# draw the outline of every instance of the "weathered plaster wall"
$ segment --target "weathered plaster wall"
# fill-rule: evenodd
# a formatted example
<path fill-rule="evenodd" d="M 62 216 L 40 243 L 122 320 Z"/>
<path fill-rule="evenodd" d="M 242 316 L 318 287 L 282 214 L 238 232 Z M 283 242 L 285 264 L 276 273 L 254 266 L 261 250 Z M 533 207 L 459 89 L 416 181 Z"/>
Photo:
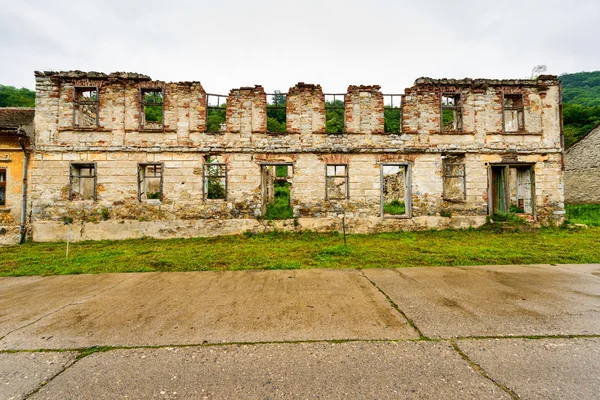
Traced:
<path fill-rule="evenodd" d="M 96 74 L 68 72 L 64 73 L 37 73 L 36 134 L 37 145 L 32 167 L 31 218 L 34 240 L 63 240 L 63 217 L 74 218 L 74 239 L 117 238 L 147 236 L 166 237 L 213 235 L 265 230 L 277 226 L 282 229 L 340 230 L 341 215 L 346 216 L 349 232 L 362 232 L 481 225 L 488 212 L 488 168 L 495 163 L 517 162 L 535 165 L 536 213 L 540 220 L 561 219 L 563 207 L 558 81 L 548 77 L 536 81 L 446 80 L 419 79 L 413 88 L 407 89 L 403 105 L 403 134 L 383 133 L 383 96 L 378 86 L 350 86 L 345 101 L 346 132 L 342 134 L 325 134 L 325 97 L 320 86 L 301 83 L 289 89 L 287 100 L 287 134 L 266 133 L 266 94 L 261 86 L 233 89 L 227 98 L 227 132 L 205 133 L 206 95 L 199 82 L 169 83 L 151 81 L 148 77 L 136 74 Z M 276 162 L 294 165 L 291 190 L 291 199 L 295 220 L 268 222 L 261 220 L 262 206 L 261 165 Z M 382 218 L 380 214 L 380 163 L 408 163 L 411 177 L 412 218 Z M 74 86 L 99 86 L 100 116 L 98 129 L 79 129 L 72 126 L 72 98 Z M 165 95 L 165 131 L 143 132 L 139 126 L 139 88 L 162 87 Z M 464 203 L 443 200 L 442 156 L 449 154 L 464 154 L 467 176 L 467 195 Z M 69 165 L 73 162 L 94 162 L 97 169 L 97 201 L 69 201 Z M 227 200 L 209 200 L 202 197 L 202 170 L 206 155 L 219 156 L 228 167 Z M 163 166 L 163 200 L 137 201 L 137 163 L 160 162 Z M 464 132 L 440 133 L 440 93 L 460 90 L 464 97 Z M 525 131 L 507 134 L 502 132 L 502 92 L 523 93 L 525 100 Z M 325 164 L 347 164 L 349 173 L 349 199 L 335 201 L 325 201 Z"/>
<path fill-rule="evenodd" d="M 0 137 L 0 169 L 6 169 L 6 204 L 0 207 L 0 245 L 15 244 L 19 242 L 19 228 L 21 221 L 22 189 L 23 175 L 23 153 L 17 141 L 4 141 Z"/>
<path fill-rule="evenodd" d="M 600 126 L 597 126 L 581 140 L 565 151 L 565 201 L 568 203 L 600 203 Z"/>
<path fill-rule="evenodd" d="M 8 107 L 10 108 L 0 108 L 0 169 L 7 171 L 5 186 L 6 195 L 5 204 L 0 206 L 0 245 L 17 244 L 20 240 L 20 228 L 22 211 L 23 167 L 24 155 L 22 145 L 27 149 L 33 139 L 34 131 L 33 125 L 34 109 L 28 108 Z"/>

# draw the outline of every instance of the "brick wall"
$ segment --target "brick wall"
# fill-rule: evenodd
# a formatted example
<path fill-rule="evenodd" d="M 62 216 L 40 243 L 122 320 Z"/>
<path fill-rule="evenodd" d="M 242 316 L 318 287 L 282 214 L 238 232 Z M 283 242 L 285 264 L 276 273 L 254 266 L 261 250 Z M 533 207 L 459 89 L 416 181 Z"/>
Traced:
<path fill-rule="evenodd" d="M 444 80 L 420 79 L 404 93 L 402 133 L 384 133 L 383 95 L 379 86 L 349 86 L 345 99 L 345 133 L 325 134 L 325 99 L 321 85 L 299 83 L 288 90 L 286 106 L 287 133 L 273 134 L 266 132 L 266 94 L 261 86 L 232 89 L 227 100 L 225 132 L 206 133 L 206 95 L 199 82 L 168 83 L 153 81 L 145 75 L 119 73 L 110 75 L 78 72 L 36 73 L 38 95 L 36 99 L 36 146 L 32 169 L 31 206 L 35 240 L 62 240 L 62 219 L 73 218 L 75 239 L 119 238 L 144 236 L 169 237 L 238 233 L 245 230 L 290 229 L 339 230 L 340 216 L 345 215 L 350 231 L 362 232 L 483 224 L 488 211 L 488 174 L 490 165 L 497 163 L 525 163 L 534 167 L 536 215 L 542 221 L 561 218 L 563 207 L 559 106 L 559 84 L 555 77 L 543 77 L 537 80 Z M 269 222 L 261 219 L 263 210 L 261 166 L 267 163 L 289 163 L 295 171 L 291 179 L 291 203 L 295 220 Z M 410 169 L 411 214 L 402 218 L 381 218 L 381 163 L 401 163 Z M 465 202 L 450 202 L 443 199 L 442 157 L 451 154 L 463 155 L 466 167 L 467 193 Z M 73 89 L 78 86 L 99 87 L 99 128 L 83 129 L 73 127 Z M 71 163 L 95 163 L 97 175 L 97 200 L 69 201 L 69 171 Z M 140 88 L 161 88 L 164 94 L 164 129 L 159 131 L 140 131 Z M 207 156 L 217 157 L 227 165 L 227 200 L 203 199 L 203 168 Z M 163 200 L 138 201 L 138 163 L 160 163 L 163 167 Z M 448 92 L 459 92 L 463 100 L 463 132 L 440 133 L 440 95 Z M 502 93 L 521 93 L 524 100 L 525 130 L 514 133 L 503 133 L 502 128 Z M 348 165 L 349 198 L 342 200 L 325 200 L 325 170 L 327 163 Z"/>

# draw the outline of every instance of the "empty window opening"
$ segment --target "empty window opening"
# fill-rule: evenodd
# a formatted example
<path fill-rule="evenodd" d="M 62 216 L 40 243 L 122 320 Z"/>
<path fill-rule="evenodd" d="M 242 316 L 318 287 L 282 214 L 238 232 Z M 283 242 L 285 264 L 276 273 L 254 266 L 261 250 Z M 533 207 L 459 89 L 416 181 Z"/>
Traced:
<path fill-rule="evenodd" d="M 82 200 L 96 200 L 96 168 L 95 164 L 71 164 L 70 171 L 70 191 L 69 198 L 71 201 Z"/>
<path fill-rule="evenodd" d="M 227 164 L 223 163 L 219 157 L 213 156 L 206 156 L 204 161 L 205 161 L 203 168 L 203 195 L 204 199 L 226 199 L 227 195 Z"/>
<path fill-rule="evenodd" d="M 443 173 L 443 196 L 444 200 L 461 202 L 466 200 L 466 169 L 464 161 L 464 156 L 445 156 L 442 163 Z"/>
<path fill-rule="evenodd" d="M 226 108 L 227 96 L 221 95 L 211 94 L 207 94 L 207 112 L 206 123 L 207 129 L 205 131 L 215 133 L 220 132 L 224 132 L 226 129 Z"/>
<path fill-rule="evenodd" d="M 503 97 L 503 110 L 504 132 L 518 132 L 524 130 L 524 119 L 523 96 L 520 94 L 505 94 Z"/>
<path fill-rule="evenodd" d="M 391 164 L 381 165 L 381 212 L 383 217 L 392 216 L 396 217 L 409 215 L 409 206 L 408 173 L 408 169 L 407 165 Z"/>
<path fill-rule="evenodd" d="M 389 133 L 401 133 L 401 107 L 402 103 L 403 95 L 398 94 L 384 95 L 384 132 Z"/>
<path fill-rule="evenodd" d="M 162 173 L 163 169 L 161 163 L 154 163 L 150 164 L 138 164 L 138 200 L 150 200 L 154 199 L 158 200 L 162 200 L 162 182 L 163 184 Z"/>
<path fill-rule="evenodd" d="M 535 197 L 534 180 L 534 172 L 532 166 L 491 166 L 491 181 L 492 213 L 499 213 L 504 214 L 508 213 L 525 214 L 534 214 L 534 201 Z"/>
<path fill-rule="evenodd" d="M 349 198 L 349 191 L 348 166 L 345 164 L 328 164 L 326 167 L 326 200 L 337 200 Z"/>
<path fill-rule="evenodd" d="M 164 129 L 164 98 L 162 89 L 140 89 L 140 95 L 141 97 L 140 102 L 142 106 L 140 112 L 141 129 L 148 130 L 160 130 Z"/>
<path fill-rule="evenodd" d="M 7 174 L 7 170 L 5 169 L 0 169 L 0 206 L 5 206 L 6 204 L 6 188 Z"/>
<path fill-rule="evenodd" d="M 463 127 L 462 109 L 461 100 L 461 95 L 454 93 L 444 93 L 441 98 L 442 132 L 455 131 L 462 131 Z"/>
<path fill-rule="evenodd" d="M 291 193 L 293 173 L 293 165 L 289 164 L 274 164 L 270 165 L 261 165 L 262 185 L 263 207 L 263 214 L 265 219 L 272 220 L 288 219 L 293 218 L 293 210 L 291 204 Z"/>
<path fill-rule="evenodd" d="M 325 94 L 326 129 L 326 133 L 343 133 L 345 130 L 345 94 Z"/>
<path fill-rule="evenodd" d="M 87 128 L 98 126 L 98 103 L 99 99 L 98 94 L 98 89 L 95 87 L 75 87 L 74 92 L 73 126 Z"/>
<path fill-rule="evenodd" d="M 267 131 L 274 133 L 286 133 L 286 94 L 275 90 L 275 94 L 267 94 Z"/>

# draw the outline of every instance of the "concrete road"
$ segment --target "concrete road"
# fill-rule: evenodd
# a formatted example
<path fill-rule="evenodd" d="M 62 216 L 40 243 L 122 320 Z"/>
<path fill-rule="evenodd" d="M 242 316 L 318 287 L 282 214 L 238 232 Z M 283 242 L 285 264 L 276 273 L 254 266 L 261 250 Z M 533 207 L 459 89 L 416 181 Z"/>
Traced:
<path fill-rule="evenodd" d="M 600 265 L 510 266 L 352 270 L 319 270 L 121 274 L 50 277 L 0 278 L 0 399 L 41 398 L 327 398 L 516 398 L 597 399 L 600 392 Z"/>

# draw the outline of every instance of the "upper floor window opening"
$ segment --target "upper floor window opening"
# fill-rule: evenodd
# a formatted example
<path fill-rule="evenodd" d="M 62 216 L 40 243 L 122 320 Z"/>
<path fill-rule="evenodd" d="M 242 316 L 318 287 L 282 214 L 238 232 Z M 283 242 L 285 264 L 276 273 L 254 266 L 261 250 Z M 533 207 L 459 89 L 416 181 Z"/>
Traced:
<path fill-rule="evenodd" d="M 286 105 L 287 95 L 286 93 L 282 93 L 276 90 L 273 94 L 267 94 L 267 131 L 273 133 L 284 133 L 287 131 L 286 122 Z"/>
<path fill-rule="evenodd" d="M 441 128 L 442 132 L 450 132 L 454 131 L 458 132 L 463 130 L 462 105 L 461 93 L 443 93 L 441 97 Z"/>
<path fill-rule="evenodd" d="M 142 88 L 140 91 L 140 102 L 141 106 L 140 111 L 140 129 L 145 130 L 164 130 L 164 94 L 162 89 L 150 88 Z"/>
<path fill-rule="evenodd" d="M 325 94 L 326 129 L 326 133 L 343 133 L 345 130 L 345 94 Z"/>
<path fill-rule="evenodd" d="M 404 95 L 400 94 L 384 94 L 384 132 L 389 133 L 401 133 L 401 127 L 402 119 L 401 110 L 402 102 Z"/>
<path fill-rule="evenodd" d="M 226 105 L 228 96 L 215 94 L 206 94 L 207 99 L 206 104 L 207 104 L 206 123 L 206 132 L 210 132 L 214 133 L 219 132 L 224 132 L 226 129 Z"/>
<path fill-rule="evenodd" d="M 522 94 L 503 94 L 503 126 L 504 132 L 520 132 L 524 130 L 524 113 L 523 98 Z"/>
<path fill-rule="evenodd" d="M 93 128 L 98 126 L 99 115 L 98 102 L 99 104 L 98 87 L 74 87 L 73 101 L 74 105 L 73 110 L 73 126 L 83 128 Z"/>

